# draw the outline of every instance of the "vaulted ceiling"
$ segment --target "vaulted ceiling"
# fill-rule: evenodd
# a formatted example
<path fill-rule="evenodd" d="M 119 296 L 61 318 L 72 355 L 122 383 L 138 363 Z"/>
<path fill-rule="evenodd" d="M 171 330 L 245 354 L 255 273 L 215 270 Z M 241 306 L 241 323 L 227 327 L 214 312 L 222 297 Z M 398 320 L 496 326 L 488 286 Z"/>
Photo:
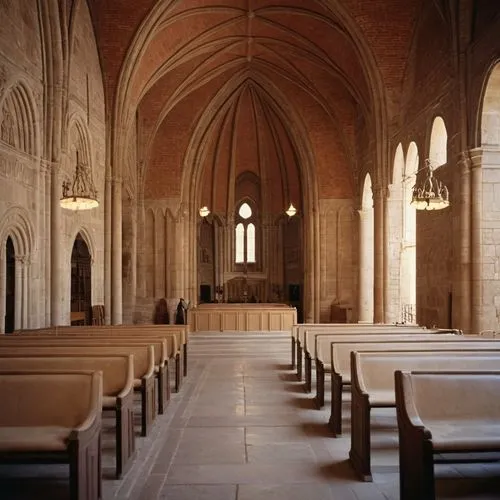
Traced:
<path fill-rule="evenodd" d="M 375 133 L 377 99 L 387 99 L 387 109 L 399 100 L 412 35 L 422 0 L 215 0 L 116 0 L 109 2 L 91 1 L 103 66 L 109 110 L 113 109 L 119 80 L 127 59 L 133 60 L 127 78 L 127 101 L 136 112 L 140 160 L 144 160 L 144 198 L 157 199 L 179 196 L 187 163 L 192 164 L 200 189 L 199 200 L 221 212 L 231 210 L 238 197 L 235 187 L 238 176 L 248 171 L 259 177 L 266 210 L 279 212 L 291 200 L 300 206 L 304 184 L 313 169 L 318 198 L 350 198 L 353 194 L 358 169 L 357 140 Z"/>

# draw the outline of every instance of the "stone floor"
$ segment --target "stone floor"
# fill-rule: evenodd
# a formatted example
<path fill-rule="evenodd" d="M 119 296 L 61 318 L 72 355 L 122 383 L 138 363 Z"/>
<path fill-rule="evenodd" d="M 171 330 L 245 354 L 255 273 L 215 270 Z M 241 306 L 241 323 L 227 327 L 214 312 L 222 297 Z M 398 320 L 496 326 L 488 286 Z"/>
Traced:
<path fill-rule="evenodd" d="M 342 438 L 333 439 L 327 427 L 328 411 L 315 409 L 312 395 L 304 393 L 302 383 L 298 382 L 289 367 L 290 359 L 289 334 L 273 333 L 245 334 L 192 334 L 190 344 L 189 373 L 179 394 L 174 394 L 166 414 L 158 417 L 149 438 L 138 438 L 138 453 L 132 468 L 121 481 L 110 479 L 113 467 L 112 449 L 105 449 L 104 499 L 143 500 L 167 499 L 172 500 L 395 500 L 399 498 L 398 479 L 397 431 L 394 412 L 385 409 L 373 413 L 373 483 L 364 483 L 357 480 L 348 462 L 350 443 L 348 416 L 349 405 L 345 405 L 345 433 Z M 0 500 L 42 499 L 61 500 L 67 498 L 67 469 L 51 467 L 0 468 Z M 477 465 L 437 466 L 438 498 L 468 500 L 500 499 L 500 464 Z"/>

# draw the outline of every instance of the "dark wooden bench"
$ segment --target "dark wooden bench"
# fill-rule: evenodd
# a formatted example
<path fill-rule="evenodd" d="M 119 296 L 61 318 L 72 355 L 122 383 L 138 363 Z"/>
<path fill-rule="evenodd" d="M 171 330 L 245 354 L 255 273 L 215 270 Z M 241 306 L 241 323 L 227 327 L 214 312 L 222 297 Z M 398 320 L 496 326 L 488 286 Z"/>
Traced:
<path fill-rule="evenodd" d="M 454 351 L 429 351 L 351 352 L 351 359 L 351 448 L 349 454 L 351 463 L 358 476 L 366 481 L 372 481 L 371 464 L 371 440 L 370 413 L 372 408 L 395 408 L 396 403 L 395 396 L 394 373 L 398 370 L 423 371 L 489 371 L 498 369 L 500 361 L 500 350 L 476 351 L 456 350 Z"/>
<path fill-rule="evenodd" d="M 27 338 L 19 341 L 6 341 L 0 338 L 0 357 L 4 354 L 14 354 L 22 356 L 23 350 L 37 348 L 37 352 L 41 354 L 76 355 L 92 355 L 96 354 L 119 355 L 133 355 L 134 365 L 134 390 L 141 395 L 141 436 L 147 436 L 156 415 L 155 385 L 154 370 L 154 349 L 152 345 L 132 344 L 127 344 L 125 340 L 115 344 L 104 343 L 74 339 L 71 343 L 67 341 L 52 341 L 32 339 Z"/>
<path fill-rule="evenodd" d="M 133 356 L 112 356 L 97 354 L 91 356 L 67 354 L 63 356 L 55 354 L 41 354 L 35 349 L 24 349 L 21 357 L 17 355 L 0 355 L 0 371 L 28 371 L 33 370 L 62 372 L 75 369 L 89 371 L 101 371 L 103 376 L 103 409 L 113 411 L 115 415 L 115 435 L 116 477 L 120 478 L 127 470 L 135 453 L 135 445 L 133 395 L 134 387 Z"/>
<path fill-rule="evenodd" d="M 325 334 L 348 335 L 358 333 L 379 335 L 382 329 L 389 333 L 393 330 L 397 333 L 411 332 L 425 330 L 425 328 L 417 325 L 381 324 L 362 324 L 352 323 L 350 324 L 331 324 L 327 325 L 311 324 L 298 325 L 297 329 L 296 346 L 297 354 L 296 352 L 297 375 L 298 380 L 302 380 L 304 370 L 306 374 L 306 386 L 308 376 L 311 372 L 311 364 L 310 366 L 311 357 L 307 355 L 308 349 L 308 336 L 316 334 Z M 305 364 L 303 370 L 303 363 Z"/>
<path fill-rule="evenodd" d="M 399 434 L 400 500 L 435 500 L 434 463 L 474 462 L 481 459 L 485 453 L 500 452 L 500 372 L 470 372 L 458 371 L 410 373 L 395 371 L 395 382 L 396 406 Z M 472 366 L 464 366 L 467 371 Z"/>
<path fill-rule="evenodd" d="M 9 336 L 10 339 L 30 339 L 53 341 L 55 340 L 64 342 L 92 340 L 102 343 L 108 343 L 125 342 L 130 344 L 153 345 L 155 357 L 155 373 L 158 385 L 158 413 L 163 414 L 166 410 L 171 395 L 170 388 L 169 360 L 174 358 L 177 351 L 175 337 L 169 337 L 165 338 L 161 336 L 149 335 L 140 336 L 129 334 L 122 335 L 115 331 L 103 332 L 84 329 L 79 330 L 74 333 L 54 333 L 52 330 L 48 332 L 26 333 L 20 336 Z"/>
<path fill-rule="evenodd" d="M 69 464 L 69 487 L 71 500 L 99 500 L 102 491 L 101 466 L 101 424 L 103 384 L 101 372 L 64 371 L 66 372 L 0 372 L 0 399 L 2 406 L 0 413 L 0 463 L 6 464 L 25 463 L 58 463 Z M 39 497 L 46 498 L 41 490 Z"/>

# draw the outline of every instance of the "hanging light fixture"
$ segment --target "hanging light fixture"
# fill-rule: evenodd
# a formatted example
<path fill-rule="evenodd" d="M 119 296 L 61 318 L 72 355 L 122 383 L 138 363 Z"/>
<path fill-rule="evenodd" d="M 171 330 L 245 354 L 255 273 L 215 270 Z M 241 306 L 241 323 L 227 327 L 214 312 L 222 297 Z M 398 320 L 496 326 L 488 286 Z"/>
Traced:
<path fill-rule="evenodd" d="M 446 208 L 450 205 L 449 198 L 449 190 L 443 183 L 434 177 L 432 165 L 430 159 L 425 159 L 425 166 L 420 170 L 425 170 L 426 174 L 421 183 L 417 181 L 412 190 L 412 199 L 411 204 L 418 210 L 440 210 Z"/>
<path fill-rule="evenodd" d="M 290 205 L 288 209 L 287 209 L 285 213 L 290 217 L 292 217 L 297 213 L 297 209 L 294 207 L 292 203 L 290 203 Z"/>
<path fill-rule="evenodd" d="M 63 208 L 76 211 L 81 210 L 86 210 L 98 207 L 99 203 L 97 199 L 97 192 L 92 179 L 92 174 L 89 166 L 80 161 L 78 150 L 75 173 L 72 183 L 68 180 L 63 182 L 62 187 L 62 197 L 60 200 L 60 206 Z"/>
<path fill-rule="evenodd" d="M 207 206 L 204 206 L 199 209 L 199 213 L 202 218 L 207 217 L 210 213 L 210 211 Z"/>

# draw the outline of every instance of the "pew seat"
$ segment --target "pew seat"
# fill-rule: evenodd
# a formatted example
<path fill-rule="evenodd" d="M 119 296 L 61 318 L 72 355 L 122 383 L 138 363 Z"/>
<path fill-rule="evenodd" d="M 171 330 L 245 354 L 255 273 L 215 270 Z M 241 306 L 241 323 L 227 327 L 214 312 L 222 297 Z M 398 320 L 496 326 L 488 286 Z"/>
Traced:
<path fill-rule="evenodd" d="M 359 477 L 366 481 L 372 481 L 371 464 L 371 442 L 370 413 L 372 408 L 395 408 L 396 402 L 394 379 L 394 374 L 397 370 L 410 371 L 496 371 L 500 363 L 500 350 L 464 350 L 449 351 L 399 351 L 381 352 L 373 351 L 351 352 L 351 447 L 349 455 L 352 466 Z M 437 398 L 436 405 L 441 404 Z"/>
<path fill-rule="evenodd" d="M 96 500 L 100 498 L 102 490 L 100 441 L 103 382 L 101 372 L 76 371 L 52 372 L 34 371 L 30 372 L 0 372 L 0 399 L 2 406 L 0 413 L 0 463 L 6 464 L 21 463 L 58 463 L 69 464 L 69 487 L 71 500 Z M 46 496 L 40 491 L 40 498 Z"/>
<path fill-rule="evenodd" d="M 28 349 L 22 356 L 16 355 L 0 355 L 0 371 L 4 372 L 11 371 L 65 371 L 70 370 L 101 371 L 103 376 L 103 409 L 115 412 L 115 463 L 116 477 L 120 478 L 128 469 L 135 452 L 134 416 L 133 403 L 133 382 L 134 378 L 133 365 L 133 356 L 111 356 L 103 354 L 95 354 L 91 356 L 68 354 L 61 356 L 54 354 L 41 354 Z"/>
<path fill-rule="evenodd" d="M 470 455 L 461 456 L 461 462 L 476 461 L 473 455 L 500 451 L 500 403 L 498 399 L 500 392 L 500 372 L 404 372 L 397 370 L 395 374 L 396 407 L 399 433 L 400 495 L 401 500 L 435 500 L 434 463 L 453 462 L 455 453 L 466 453 Z"/>

